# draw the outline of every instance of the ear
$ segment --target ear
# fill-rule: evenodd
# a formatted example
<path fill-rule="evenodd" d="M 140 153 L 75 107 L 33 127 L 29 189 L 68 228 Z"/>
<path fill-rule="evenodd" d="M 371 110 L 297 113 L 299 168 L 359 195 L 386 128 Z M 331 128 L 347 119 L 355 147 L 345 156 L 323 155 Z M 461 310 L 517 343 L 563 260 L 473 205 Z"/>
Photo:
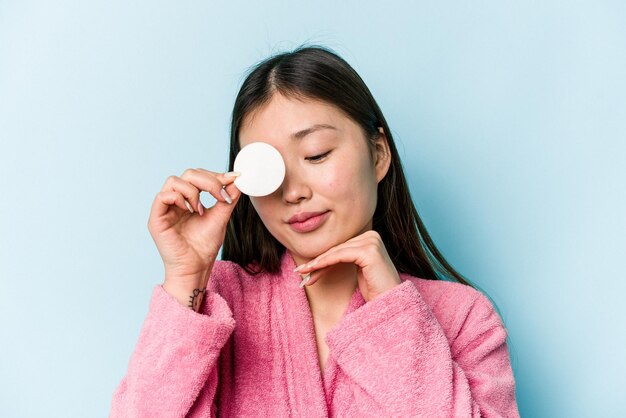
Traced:
<path fill-rule="evenodd" d="M 378 137 L 375 141 L 376 152 L 375 153 L 375 163 L 376 177 L 378 183 L 384 178 L 388 171 L 391 163 L 391 155 L 389 147 L 387 138 L 383 128 L 379 127 L 378 129 L 380 133 Z"/>

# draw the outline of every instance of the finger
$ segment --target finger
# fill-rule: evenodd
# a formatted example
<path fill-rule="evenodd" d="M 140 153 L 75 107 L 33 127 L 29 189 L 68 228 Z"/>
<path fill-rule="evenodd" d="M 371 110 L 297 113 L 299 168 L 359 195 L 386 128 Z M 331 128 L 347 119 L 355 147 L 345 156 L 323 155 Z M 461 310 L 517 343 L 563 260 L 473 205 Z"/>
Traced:
<path fill-rule="evenodd" d="M 297 267 L 295 271 L 296 271 L 302 274 L 315 270 L 319 270 L 320 268 L 319 260 L 330 255 L 339 250 L 346 248 L 357 248 L 362 249 L 364 245 L 371 244 L 375 244 L 375 241 L 368 237 L 361 237 L 359 236 L 345 242 L 329 249 L 308 262 Z"/>
<path fill-rule="evenodd" d="M 314 259 L 309 262 L 310 265 L 316 259 L 323 256 L 332 251 L 346 247 L 358 245 L 376 244 L 378 242 L 382 242 L 379 235 L 374 231 L 369 230 L 350 239 L 349 239 L 342 243 L 330 248 L 325 252 L 319 255 Z"/>
<path fill-rule="evenodd" d="M 209 193 L 219 202 L 231 204 L 232 202 L 232 197 L 222 191 L 225 185 L 228 185 L 232 183 L 236 177 L 225 177 L 225 174 L 211 172 L 204 169 L 188 169 L 181 175 L 181 179 L 188 182 L 198 189 L 197 201 L 190 202 L 196 207 L 200 200 L 199 195 L 200 191 L 205 191 Z"/>
<path fill-rule="evenodd" d="M 213 176 L 218 179 L 223 186 L 225 186 L 232 183 L 235 179 L 241 175 L 241 173 L 234 171 L 222 173 L 218 172 L 214 172 L 207 170 L 203 168 L 197 168 L 196 170 L 209 174 Z"/>
<path fill-rule="evenodd" d="M 189 177 L 190 182 L 197 182 L 201 187 L 203 182 L 207 181 L 210 182 L 211 187 L 205 186 L 204 190 L 208 191 L 217 201 L 231 204 L 237 198 L 236 193 L 232 193 L 235 189 L 231 187 L 235 187 L 233 183 L 236 178 L 241 175 L 239 172 L 217 173 L 201 168 L 188 170 L 182 175 L 186 178 Z M 219 198 L 217 195 L 219 192 Z"/>
<path fill-rule="evenodd" d="M 312 265 L 317 263 L 317 259 L 327 256 L 338 250 L 357 247 L 363 251 L 374 249 L 378 252 L 384 245 L 380 236 L 376 231 L 371 230 L 350 239 L 341 244 L 332 247 L 324 253 L 319 255 L 314 259 L 310 261 L 307 265 Z"/>
<path fill-rule="evenodd" d="M 308 286 L 313 285 L 318 279 L 319 275 L 312 274 L 316 271 L 340 263 L 351 263 L 356 265 L 361 268 L 366 267 L 362 255 L 362 247 L 358 246 L 353 247 L 346 247 L 336 250 L 317 259 L 317 261 L 309 271 L 307 274 L 311 274 L 311 279 L 305 284 Z M 305 275 L 301 270 L 300 274 Z"/>
<path fill-rule="evenodd" d="M 181 193 L 184 197 L 184 199 L 188 201 L 190 205 L 189 209 L 185 204 L 185 208 L 189 210 L 192 213 L 199 210 L 198 205 L 200 201 L 199 195 L 201 191 L 189 182 L 181 178 L 174 176 L 170 176 L 166 181 L 163 187 L 162 191 L 175 191 Z"/>
<path fill-rule="evenodd" d="M 189 211 L 185 204 L 185 199 L 183 195 L 179 192 L 173 191 L 162 191 L 157 194 L 154 203 L 152 207 L 150 217 L 155 218 L 165 215 L 172 206 L 176 206 L 184 211 Z"/>
<path fill-rule="evenodd" d="M 241 195 L 241 191 L 237 188 L 236 184 L 232 183 L 224 187 L 225 191 L 232 200 L 233 204 L 237 204 L 236 203 L 239 199 Z"/>

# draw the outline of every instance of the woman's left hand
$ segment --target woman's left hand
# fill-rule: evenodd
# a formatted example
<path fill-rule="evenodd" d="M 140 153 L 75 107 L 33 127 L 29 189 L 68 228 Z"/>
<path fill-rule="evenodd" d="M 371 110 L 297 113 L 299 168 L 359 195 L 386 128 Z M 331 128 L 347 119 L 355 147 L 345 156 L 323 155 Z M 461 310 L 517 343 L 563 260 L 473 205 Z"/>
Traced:
<path fill-rule="evenodd" d="M 380 236 L 376 231 L 370 230 L 328 250 L 306 264 L 295 269 L 303 276 L 311 272 L 311 277 L 305 285 L 310 286 L 317 282 L 318 277 L 313 272 L 338 263 L 352 263 L 356 265 L 357 269 L 358 286 L 366 302 L 370 301 L 381 294 L 402 283 L 398 273 L 388 254 Z"/>

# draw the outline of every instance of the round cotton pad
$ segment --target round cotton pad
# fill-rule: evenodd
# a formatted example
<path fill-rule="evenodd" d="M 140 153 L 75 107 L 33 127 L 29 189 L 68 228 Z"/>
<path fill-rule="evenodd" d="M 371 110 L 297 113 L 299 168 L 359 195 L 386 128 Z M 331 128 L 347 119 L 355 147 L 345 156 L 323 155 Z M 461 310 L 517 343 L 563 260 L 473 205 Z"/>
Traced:
<path fill-rule="evenodd" d="M 242 148 L 235 158 L 233 170 L 242 174 L 233 181 L 240 191 L 250 196 L 263 196 L 268 195 L 275 191 L 282 184 L 285 174 L 285 165 L 282 157 L 278 150 L 269 144 L 262 142 L 253 142 Z"/>

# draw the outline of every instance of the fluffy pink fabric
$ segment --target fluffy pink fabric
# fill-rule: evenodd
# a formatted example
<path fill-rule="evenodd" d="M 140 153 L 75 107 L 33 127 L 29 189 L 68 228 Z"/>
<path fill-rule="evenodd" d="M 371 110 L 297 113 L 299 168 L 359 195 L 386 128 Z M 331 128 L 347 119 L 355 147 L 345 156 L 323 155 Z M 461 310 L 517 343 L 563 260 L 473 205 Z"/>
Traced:
<path fill-rule="evenodd" d="M 205 417 L 212 416 L 405 417 L 519 417 L 515 396 L 515 384 L 506 343 L 507 332 L 489 300 L 480 292 L 459 283 L 427 280 L 401 274 L 402 284 L 366 303 L 357 287 L 342 320 L 325 336 L 330 352 L 324 372 L 320 373 L 313 320 L 304 289 L 298 287 L 300 279 L 291 256 L 285 253 L 280 274 L 251 276 L 233 262 L 216 261 L 201 312 L 197 313 L 179 303 L 159 286 L 155 287 L 148 312 L 126 374 L 114 393 L 110 417 Z"/>

